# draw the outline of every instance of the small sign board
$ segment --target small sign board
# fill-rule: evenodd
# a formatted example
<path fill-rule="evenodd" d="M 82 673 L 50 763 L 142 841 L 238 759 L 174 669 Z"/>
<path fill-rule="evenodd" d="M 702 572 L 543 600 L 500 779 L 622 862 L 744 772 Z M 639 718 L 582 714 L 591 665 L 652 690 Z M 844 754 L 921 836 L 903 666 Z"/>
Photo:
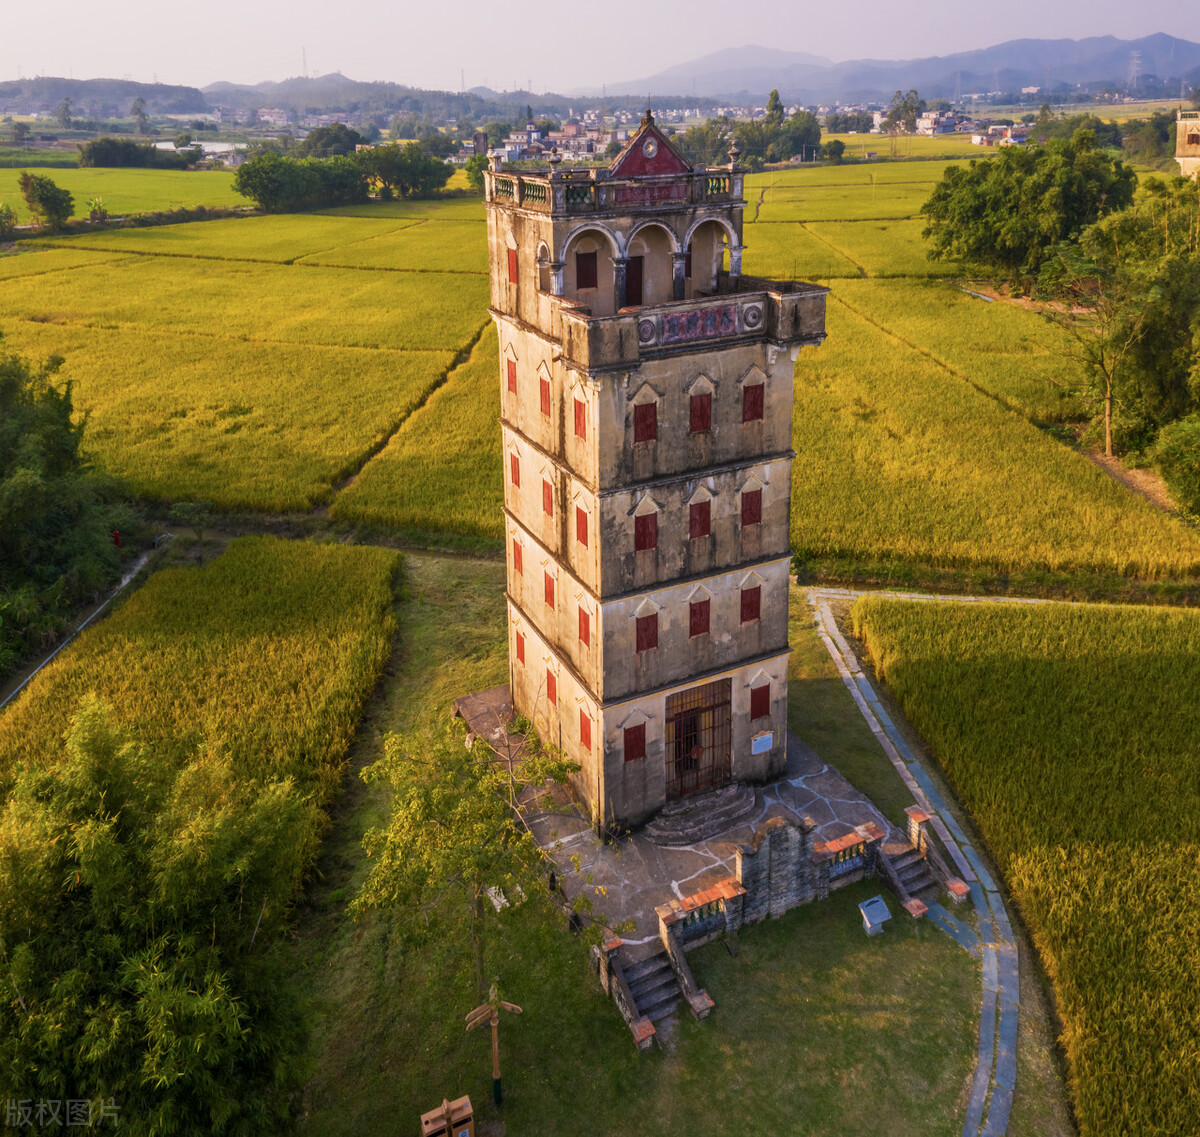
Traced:
<path fill-rule="evenodd" d="M 752 738 L 752 754 L 760 754 L 769 752 L 773 745 L 773 732 L 764 732 L 757 735 Z"/>
<path fill-rule="evenodd" d="M 890 918 L 890 913 L 882 896 L 877 896 L 858 904 L 867 936 L 878 935 L 883 929 L 883 923 Z"/>

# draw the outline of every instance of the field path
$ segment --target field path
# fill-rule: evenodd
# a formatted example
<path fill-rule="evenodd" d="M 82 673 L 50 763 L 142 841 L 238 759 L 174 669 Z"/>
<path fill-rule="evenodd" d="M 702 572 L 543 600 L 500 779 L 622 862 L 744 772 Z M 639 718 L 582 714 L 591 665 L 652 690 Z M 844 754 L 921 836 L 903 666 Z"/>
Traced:
<path fill-rule="evenodd" d="M 879 595 L 922 602 L 993 602 L 993 598 L 809 588 L 807 594 L 818 632 L 850 693 L 887 756 L 920 805 L 933 815 L 932 824 L 970 890 L 978 921 L 983 970 L 980 1026 L 975 1071 L 962 1137 L 1005 1137 L 1016 1083 L 1019 1012 L 1019 974 L 1017 945 L 1000 890 L 918 757 L 886 711 L 854 651 L 837 626 L 831 603 L 850 601 L 862 595 Z M 970 950 L 969 930 L 935 905 L 930 911 L 931 917 Z M 1045 600 L 1008 598 L 996 602 L 1026 604 L 1049 603 Z"/>

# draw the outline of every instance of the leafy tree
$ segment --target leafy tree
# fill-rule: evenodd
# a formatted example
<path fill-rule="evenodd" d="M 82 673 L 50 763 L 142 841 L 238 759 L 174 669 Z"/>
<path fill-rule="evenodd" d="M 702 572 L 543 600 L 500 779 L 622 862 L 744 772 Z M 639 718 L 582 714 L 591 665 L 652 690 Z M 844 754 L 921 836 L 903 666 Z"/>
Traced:
<path fill-rule="evenodd" d="M 426 154 L 421 142 L 409 142 L 404 145 L 392 144 L 361 152 L 358 157 L 359 167 L 372 182 L 398 196 L 420 198 L 429 197 L 446 184 L 453 171 L 444 161 Z"/>
<path fill-rule="evenodd" d="M 368 176 L 360 157 L 337 156 L 326 159 L 293 159 L 268 150 L 243 163 L 235 173 L 234 187 L 239 193 L 252 199 L 266 212 L 282 212 L 354 203 L 366 200 L 368 188 Z M 377 151 L 363 151 L 366 156 Z"/>
<path fill-rule="evenodd" d="M 544 138 L 552 131 L 557 131 L 561 130 L 561 122 L 552 118 L 545 117 L 535 121 L 535 126 Z M 460 125 L 460 130 L 464 129 Z"/>
<path fill-rule="evenodd" d="M 15 233 L 18 221 L 16 212 L 12 207 L 6 204 L 0 203 L 0 242 L 11 241 Z"/>
<path fill-rule="evenodd" d="M 916 119 L 926 111 L 926 104 L 914 88 L 904 92 L 897 89 L 890 102 L 882 126 L 884 132 L 895 134 L 902 130 L 909 133 L 914 133 L 916 129 Z"/>
<path fill-rule="evenodd" d="M 59 104 L 56 114 L 58 121 L 63 128 L 70 128 L 72 124 L 71 107 L 71 98 L 64 97 Z"/>
<path fill-rule="evenodd" d="M 421 152 L 427 156 L 439 159 L 444 159 L 454 153 L 457 147 L 451 137 L 438 131 L 434 131 L 423 135 L 419 141 Z"/>
<path fill-rule="evenodd" d="M 857 112 L 832 113 L 826 116 L 826 129 L 831 133 L 869 133 L 872 129 L 874 124 L 873 115 L 869 111 Z"/>
<path fill-rule="evenodd" d="M 15 144 L 22 144 L 26 140 L 30 129 L 28 123 L 24 122 L 14 122 L 12 129 L 12 139 Z"/>
<path fill-rule="evenodd" d="M 174 137 L 173 145 L 177 150 L 184 149 L 191 146 L 192 142 L 192 136 L 190 132 L 181 132 Z"/>
<path fill-rule="evenodd" d="M 923 234 L 931 243 L 930 259 L 957 259 L 984 272 L 1015 282 L 1034 279 L 1055 245 L 1107 214 L 1123 208 L 1131 201 L 1136 180 L 1134 172 L 1096 147 L 1093 134 L 1080 130 L 1069 140 L 1054 140 L 1045 146 L 1009 147 L 985 159 L 972 159 L 967 167 L 949 167 L 920 211 L 927 221 Z"/>
<path fill-rule="evenodd" d="M 131 105 L 129 113 L 135 119 L 137 135 L 145 135 L 148 131 L 148 117 L 145 111 L 145 101 L 143 97 L 138 96 Z"/>
<path fill-rule="evenodd" d="M 839 139 L 833 139 L 824 143 L 822 147 L 822 153 L 825 159 L 834 164 L 841 164 L 845 150 L 845 143 Z"/>
<path fill-rule="evenodd" d="M 487 123 L 483 129 L 488 138 L 488 143 L 490 148 L 498 147 L 512 130 L 508 123 L 496 121 L 492 121 Z"/>
<path fill-rule="evenodd" d="M 170 507 L 169 516 L 172 523 L 193 530 L 202 555 L 205 531 L 212 522 L 211 502 L 204 500 L 177 502 Z"/>
<path fill-rule="evenodd" d="M 297 157 L 304 158 L 308 157 L 321 158 L 350 155 L 355 153 L 357 145 L 361 144 L 364 140 L 361 134 L 341 123 L 336 123 L 329 126 L 318 127 L 310 132 L 299 145 L 296 152 Z"/>
<path fill-rule="evenodd" d="M 769 95 L 763 121 L 769 128 L 777 130 L 782 127 L 785 115 L 785 109 L 777 89 L 772 89 Z"/>
<path fill-rule="evenodd" d="M 487 168 L 488 161 L 485 155 L 478 154 L 468 159 L 464 165 L 468 186 L 473 191 L 481 194 L 484 189 L 484 172 Z"/>
<path fill-rule="evenodd" d="M 1193 414 L 1187 417 L 1168 424 L 1161 430 L 1151 452 L 1154 463 L 1183 510 L 1194 515 L 1200 515 L 1200 414 Z"/>
<path fill-rule="evenodd" d="M 55 230 L 64 228 L 73 211 L 74 204 L 72 195 L 66 190 L 59 187 L 47 176 L 35 175 L 25 171 L 19 177 L 18 184 L 29 210 L 39 227 Z"/>
<path fill-rule="evenodd" d="M 396 735 L 386 737 L 384 758 L 362 772 L 365 782 L 387 785 L 394 795 L 392 815 L 387 825 L 368 831 L 363 843 L 374 866 L 352 909 L 359 914 L 375 908 L 387 909 L 399 935 L 416 938 L 437 931 L 452 942 L 469 942 L 475 980 L 481 995 L 487 992 L 486 946 L 489 922 L 499 915 L 488 890 L 498 890 L 508 902 L 547 893 L 547 865 L 518 805 L 528 810 L 547 783 L 563 784 L 577 765 L 530 746 L 518 757 L 499 757 L 479 740 L 466 749 L 458 738 L 444 740 L 430 753 L 410 754 Z"/>
<path fill-rule="evenodd" d="M 727 162 L 732 138 L 729 120 L 724 118 L 713 118 L 701 125 L 692 127 L 674 139 L 689 162 L 715 166 Z"/>
<path fill-rule="evenodd" d="M 260 783 L 253 793 L 241 793 L 229 759 L 214 750 L 203 751 L 182 770 L 119 736 L 105 707 L 90 698 L 81 705 L 59 754 L 47 754 L 43 766 L 21 768 L 0 814 L 0 984 L 7 1012 L 0 1021 L 0 1060 L 23 1095 L 35 1098 L 112 1098 L 123 1122 L 139 1133 L 272 1132 L 288 1116 L 287 1092 L 296 1082 L 305 1033 L 276 945 L 317 828 L 316 810 L 288 781 Z"/>

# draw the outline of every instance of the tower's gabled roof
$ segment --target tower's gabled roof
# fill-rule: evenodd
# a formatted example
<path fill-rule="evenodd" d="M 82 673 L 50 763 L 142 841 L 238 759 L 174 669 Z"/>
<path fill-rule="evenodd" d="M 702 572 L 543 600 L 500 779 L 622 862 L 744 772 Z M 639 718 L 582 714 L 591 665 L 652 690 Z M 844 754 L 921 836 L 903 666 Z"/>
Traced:
<path fill-rule="evenodd" d="M 637 130 L 611 164 L 609 168 L 611 178 L 622 178 L 679 175 L 692 172 L 692 167 L 655 123 L 651 112 L 648 107 Z"/>

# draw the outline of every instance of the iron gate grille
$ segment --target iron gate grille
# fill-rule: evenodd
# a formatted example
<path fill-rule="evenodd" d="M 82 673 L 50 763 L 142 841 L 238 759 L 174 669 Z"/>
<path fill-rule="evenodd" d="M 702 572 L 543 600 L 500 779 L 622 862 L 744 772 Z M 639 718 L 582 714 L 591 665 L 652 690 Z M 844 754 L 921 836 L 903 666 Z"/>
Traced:
<path fill-rule="evenodd" d="M 666 701 L 666 798 L 671 800 L 728 783 L 730 776 L 731 721 L 731 679 L 724 679 L 669 696 Z"/>

